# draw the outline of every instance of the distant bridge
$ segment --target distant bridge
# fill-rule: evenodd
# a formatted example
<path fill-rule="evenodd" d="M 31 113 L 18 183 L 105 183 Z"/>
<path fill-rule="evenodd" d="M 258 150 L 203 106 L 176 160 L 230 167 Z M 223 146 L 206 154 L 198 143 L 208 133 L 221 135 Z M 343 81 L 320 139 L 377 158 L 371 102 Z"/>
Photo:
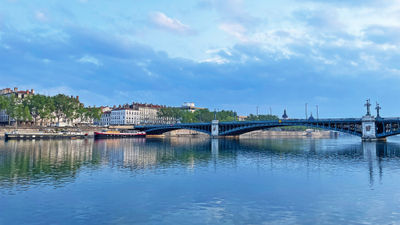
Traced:
<path fill-rule="evenodd" d="M 380 108 L 377 104 L 377 117 L 371 116 L 370 111 L 370 106 L 372 106 L 367 99 L 367 113 L 364 117 L 360 118 L 332 119 L 315 119 L 311 117 L 308 119 L 288 119 L 265 121 L 246 121 L 240 122 L 236 121 L 228 122 L 219 122 L 217 119 L 207 123 L 179 123 L 168 125 L 165 124 L 157 125 L 135 126 L 135 129 L 143 131 L 150 135 L 158 135 L 167 132 L 180 129 L 186 129 L 206 133 L 213 137 L 226 136 L 234 136 L 257 130 L 267 129 L 269 128 L 291 126 L 303 126 L 313 128 L 318 128 L 346 133 L 360 137 L 364 140 L 372 140 L 386 139 L 386 137 L 400 134 L 400 118 L 380 118 L 379 113 Z"/>

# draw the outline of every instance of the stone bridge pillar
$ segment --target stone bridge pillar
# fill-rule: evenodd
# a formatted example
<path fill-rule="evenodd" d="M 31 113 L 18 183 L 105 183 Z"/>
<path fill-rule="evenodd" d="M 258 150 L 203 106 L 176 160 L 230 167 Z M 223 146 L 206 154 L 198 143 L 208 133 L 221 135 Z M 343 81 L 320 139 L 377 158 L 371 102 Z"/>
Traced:
<path fill-rule="evenodd" d="M 219 136 L 219 121 L 217 120 L 212 120 L 211 127 L 211 136 L 214 138 Z"/>
<path fill-rule="evenodd" d="M 377 140 L 376 135 L 375 119 L 373 116 L 367 115 L 362 118 L 362 140 L 365 141 L 375 141 Z"/>

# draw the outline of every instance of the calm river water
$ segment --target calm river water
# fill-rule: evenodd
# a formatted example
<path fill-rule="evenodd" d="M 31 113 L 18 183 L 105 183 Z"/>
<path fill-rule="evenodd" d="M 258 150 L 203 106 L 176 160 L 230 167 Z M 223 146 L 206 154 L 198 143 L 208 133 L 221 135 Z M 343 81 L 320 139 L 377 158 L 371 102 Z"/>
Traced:
<path fill-rule="evenodd" d="M 400 224 L 400 139 L 393 138 L 386 143 L 362 143 L 359 138 L 341 137 L 337 139 L 263 139 L 215 140 L 195 138 L 160 139 L 91 140 L 37 141 L 0 141 L 0 225 L 52 224 L 209 224 Z"/>

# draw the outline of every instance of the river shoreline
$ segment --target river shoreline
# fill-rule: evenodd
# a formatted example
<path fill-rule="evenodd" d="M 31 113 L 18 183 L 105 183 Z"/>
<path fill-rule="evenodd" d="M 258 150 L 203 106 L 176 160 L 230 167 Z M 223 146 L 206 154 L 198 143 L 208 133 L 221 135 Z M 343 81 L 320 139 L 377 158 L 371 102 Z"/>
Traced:
<path fill-rule="evenodd" d="M 239 138 L 252 138 L 267 137 L 298 138 L 302 137 L 323 138 L 330 138 L 338 136 L 338 132 L 331 131 L 315 130 L 309 129 L 304 131 L 284 131 L 266 130 L 262 130 L 254 131 L 240 135 Z M 17 132 L 22 134 L 27 133 L 56 133 L 61 131 L 70 132 L 78 132 L 86 133 L 90 136 L 93 136 L 95 132 L 105 129 L 101 127 L 70 127 L 56 128 L 52 127 L 46 128 L 40 128 L 24 127 L 16 129 L 14 127 L 0 127 L 0 139 L 4 139 L 5 133 L 9 133 L 17 130 Z M 175 130 L 161 135 L 157 135 L 157 137 L 186 137 L 190 136 L 195 137 L 208 137 L 209 135 L 200 132 L 189 130 Z"/>

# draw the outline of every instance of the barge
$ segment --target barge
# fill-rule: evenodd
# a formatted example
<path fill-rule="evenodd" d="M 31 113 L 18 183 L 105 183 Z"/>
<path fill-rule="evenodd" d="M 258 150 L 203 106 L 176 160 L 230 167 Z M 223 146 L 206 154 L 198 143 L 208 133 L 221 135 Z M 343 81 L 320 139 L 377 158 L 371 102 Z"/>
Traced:
<path fill-rule="evenodd" d="M 51 139 L 83 139 L 88 137 L 89 135 L 86 133 L 37 133 L 5 133 L 5 140 L 32 140 Z"/>
<path fill-rule="evenodd" d="M 146 137 L 146 133 L 144 132 L 135 132 L 129 133 L 131 132 L 127 132 L 111 131 L 107 131 L 105 132 L 94 132 L 94 137 L 95 139 L 99 139 L 118 138 L 135 138 Z"/>

